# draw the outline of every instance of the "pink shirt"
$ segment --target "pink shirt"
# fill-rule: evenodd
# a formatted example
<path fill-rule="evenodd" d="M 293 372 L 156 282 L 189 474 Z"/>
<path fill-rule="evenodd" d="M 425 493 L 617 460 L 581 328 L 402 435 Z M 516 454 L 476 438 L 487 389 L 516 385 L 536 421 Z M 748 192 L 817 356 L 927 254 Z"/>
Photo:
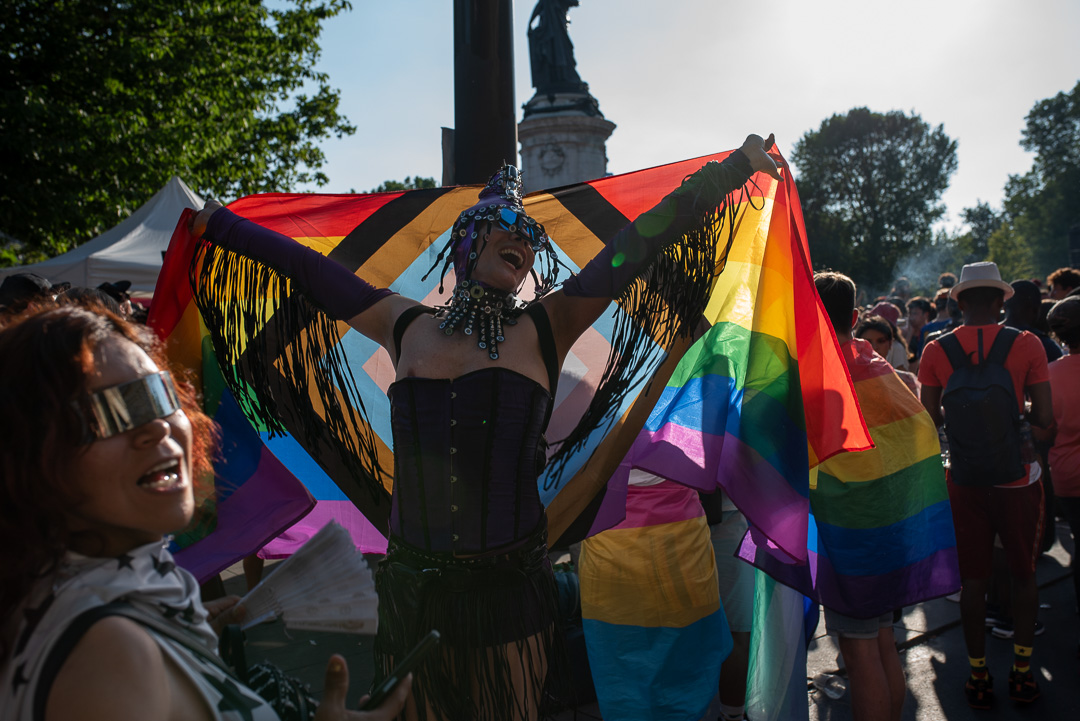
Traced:
<path fill-rule="evenodd" d="M 1048 454 L 1055 494 L 1062 496 L 1080 496 L 1080 354 L 1064 356 L 1049 365 L 1049 371 L 1054 415 L 1057 431 L 1054 445 Z"/>

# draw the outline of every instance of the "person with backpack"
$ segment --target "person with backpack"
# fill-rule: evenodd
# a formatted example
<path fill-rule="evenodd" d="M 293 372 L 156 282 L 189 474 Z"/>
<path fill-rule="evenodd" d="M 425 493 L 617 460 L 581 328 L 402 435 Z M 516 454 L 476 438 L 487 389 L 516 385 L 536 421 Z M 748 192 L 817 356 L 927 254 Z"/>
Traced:
<path fill-rule="evenodd" d="M 963 266 L 959 282 L 949 291 L 963 313 L 964 325 L 926 345 L 919 371 L 922 403 L 943 432 L 948 444 L 948 489 L 953 513 L 962 583 L 961 619 L 972 672 L 964 685 L 967 701 L 973 708 L 988 709 L 994 701 L 992 678 L 986 666 L 985 635 L 986 592 L 992 572 L 994 537 L 1000 537 L 1013 576 L 1014 662 L 1009 674 L 1009 698 L 1020 703 L 1032 703 L 1041 693 L 1030 667 L 1038 599 L 1035 567 L 1042 530 L 1044 498 L 1029 425 L 1043 430 L 1054 423 L 1046 356 L 1039 339 L 1031 333 L 998 325 L 1005 301 L 1013 294 L 1013 287 L 1001 280 L 996 263 L 982 262 Z M 1025 396 L 1031 400 L 1030 410 L 1025 414 Z"/>

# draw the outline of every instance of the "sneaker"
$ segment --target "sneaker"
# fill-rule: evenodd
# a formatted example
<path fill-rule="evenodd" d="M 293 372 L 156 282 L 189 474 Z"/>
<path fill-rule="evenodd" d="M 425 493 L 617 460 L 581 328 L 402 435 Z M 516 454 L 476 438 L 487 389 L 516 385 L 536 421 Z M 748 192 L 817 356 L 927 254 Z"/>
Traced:
<path fill-rule="evenodd" d="M 965 695 L 968 703 L 972 708 L 982 710 L 987 710 L 991 708 L 994 701 L 993 680 L 988 672 L 985 678 L 979 679 L 969 675 L 964 687 Z"/>
<path fill-rule="evenodd" d="M 985 626 L 989 629 L 1005 624 L 1011 624 L 1011 619 L 1005 615 L 995 606 L 987 603 L 985 614 Z"/>
<path fill-rule="evenodd" d="M 1040 690 L 1031 670 L 1023 672 L 1012 669 L 1009 674 L 1009 698 L 1015 702 L 1027 704 L 1032 702 L 1039 698 L 1040 694 Z"/>
<path fill-rule="evenodd" d="M 1011 620 L 1002 620 L 990 628 L 990 633 L 997 638 L 1006 639 L 1011 639 L 1014 635 L 1014 629 Z M 1039 636 L 1045 634 L 1045 627 L 1040 621 L 1036 620 L 1034 636 Z"/>

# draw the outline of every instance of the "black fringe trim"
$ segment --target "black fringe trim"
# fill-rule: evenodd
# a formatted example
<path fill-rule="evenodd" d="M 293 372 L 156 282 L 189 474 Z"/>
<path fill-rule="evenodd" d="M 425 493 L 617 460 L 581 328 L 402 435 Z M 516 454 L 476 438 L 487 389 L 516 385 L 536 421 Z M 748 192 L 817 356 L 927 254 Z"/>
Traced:
<path fill-rule="evenodd" d="M 412 693 L 420 719 L 484 719 L 490 721 L 534 717 L 560 708 L 569 679 L 564 633 L 558 615 L 558 591 L 543 545 L 543 564 L 538 568 L 463 569 L 450 564 L 425 569 L 396 561 L 392 550 L 376 574 L 380 620 L 375 645 L 375 660 L 382 679 L 391 672 L 395 661 L 400 661 L 432 628 L 443 634 L 440 646 L 415 672 Z M 516 674 L 525 681 L 519 694 L 512 680 Z"/>
<path fill-rule="evenodd" d="M 267 425 L 271 437 L 286 433 L 293 435 L 377 528 L 385 531 L 389 511 L 388 474 L 378 463 L 377 446 L 364 403 L 342 347 L 338 323 L 316 308 L 288 277 L 265 264 L 203 240 L 194 254 L 189 272 L 194 299 L 213 342 L 214 351 L 221 373 L 245 415 L 254 422 Z M 325 408 L 322 414 L 316 409 L 313 398 Z"/>
<path fill-rule="evenodd" d="M 653 376 L 677 338 L 689 337 L 706 308 L 717 277 L 722 273 L 737 230 L 739 205 L 751 197 L 743 186 L 740 191 L 726 192 L 723 202 L 702 217 L 700 226 L 686 233 L 677 241 L 667 243 L 657 258 L 624 288 L 615 300 L 624 312 L 616 313 L 610 353 L 600 384 L 581 420 L 568 436 L 554 443 L 558 448 L 550 458 L 544 481 L 544 491 L 559 487 L 570 459 L 584 446 L 592 432 L 603 426 L 607 432 L 616 420 L 616 412 L 635 384 Z"/>

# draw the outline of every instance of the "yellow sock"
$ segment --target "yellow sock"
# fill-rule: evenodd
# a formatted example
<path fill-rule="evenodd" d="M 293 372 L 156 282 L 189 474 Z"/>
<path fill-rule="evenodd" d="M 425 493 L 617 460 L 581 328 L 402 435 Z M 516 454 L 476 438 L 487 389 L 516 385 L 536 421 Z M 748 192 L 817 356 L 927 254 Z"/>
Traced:
<path fill-rule="evenodd" d="M 1022 646 L 1014 643 L 1014 660 L 1013 669 L 1024 673 L 1030 669 L 1030 659 L 1033 651 L 1033 647 Z"/>
<path fill-rule="evenodd" d="M 971 673 L 974 678 L 983 678 L 988 674 L 987 667 L 986 658 L 985 656 L 977 658 L 969 656 L 969 663 L 972 669 Z"/>

